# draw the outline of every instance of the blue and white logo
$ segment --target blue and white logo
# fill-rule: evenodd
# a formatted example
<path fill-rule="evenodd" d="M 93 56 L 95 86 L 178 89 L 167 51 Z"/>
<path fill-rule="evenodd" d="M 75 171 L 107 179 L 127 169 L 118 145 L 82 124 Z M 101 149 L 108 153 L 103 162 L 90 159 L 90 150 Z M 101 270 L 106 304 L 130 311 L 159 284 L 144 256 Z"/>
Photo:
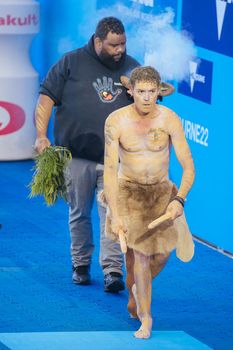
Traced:
<path fill-rule="evenodd" d="M 217 18 L 218 36 L 218 40 L 222 39 L 221 38 L 222 32 L 222 30 L 224 23 L 227 8 L 227 4 L 233 4 L 233 0 L 215 0 L 216 2 L 216 10 Z"/>
<path fill-rule="evenodd" d="M 189 62 L 189 72 L 190 72 L 188 81 L 184 81 L 178 84 L 178 92 L 191 97 L 210 104 L 211 103 L 212 81 L 212 74 L 213 66 L 212 62 L 202 59 L 197 59 Z"/>
<path fill-rule="evenodd" d="M 182 10 L 182 27 L 191 33 L 196 45 L 199 46 L 233 57 L 233 41 L 232 37 L 233 29 L 233 0 L 205 0 L 204 5 L 202 0 L 190 0 L 188 1 L 183 1 Z"/>

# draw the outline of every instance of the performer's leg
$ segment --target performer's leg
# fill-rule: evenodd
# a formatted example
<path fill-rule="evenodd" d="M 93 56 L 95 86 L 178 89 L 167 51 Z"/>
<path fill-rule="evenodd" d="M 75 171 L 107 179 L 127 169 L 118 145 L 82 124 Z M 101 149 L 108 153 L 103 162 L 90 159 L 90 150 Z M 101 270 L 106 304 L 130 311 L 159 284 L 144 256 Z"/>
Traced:
<path fill-rule="evenodd" d="M 128 289 L 129 297 L 127 308 L 132 318 L 138 318 L 137 311 L 137 307 L 134 295 L 132 289 L 133 286 L 135 282 L 134 275 L 134 253 L 132 249 L 128 248 L 127 250 L 126 257 L 126 269 L 127 273 L 126 280 L 126 284 Z"/>
<path fill-rule="evenodd" d="M 160 273 L 165 266 L 169 258 L 170 254 L 171 253 L 166 253 L 168 254 L 156 254 L 150 257 L 150 265 L 152 280 Z"/>
<path fill-rule="evenodd" d="M 134 251 L 135 262 L 134 263 L 134 271 L 135 285 L 133 285 L 132 290 L 134 294 L 137 306 L 137 314 L 141 322 L 141 326 L 138 331 L 134 335 L 138 338 L 149 338 L 151 334 L 152 325 L 151 308 L 151 301 L 152 279 L 150 267 L 150 257 L 136 251 Z"/>

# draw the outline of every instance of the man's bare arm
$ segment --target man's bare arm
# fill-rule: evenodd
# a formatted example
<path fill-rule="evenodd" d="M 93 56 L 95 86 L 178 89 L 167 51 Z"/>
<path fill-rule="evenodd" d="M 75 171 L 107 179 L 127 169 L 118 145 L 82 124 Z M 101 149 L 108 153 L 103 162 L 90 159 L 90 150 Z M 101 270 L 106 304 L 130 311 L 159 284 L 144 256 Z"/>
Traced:
<path fill-rule="evenodd" d="M 119 146 L 119 132 L 117 124 L 112 115 L 107 118 L 105 125 L 105 149 L 104 172 L 104 193 L 110 210 L 110 214 L 113 221 L 118 222 L 117 198 L 118 192 L 118 168 Z"/>
<path fill-rule="evenodd" d="M 39 97 L 36 108 L 35 113 L 35 117 L 37 133 L 37 136 L 35 144 L 35 148 L 38 153 L 42 153 L 44 149 L 50 145 L 50 141 L 47 137 L 47 133 L 48 125 L 51 115 L 54 104 L 54 102 L 49 96 L 41 94 Z"/>
<path fill-rule="evenodd" d="M 194 179 L 195 173 L 193 161 L 190 150 L 185 137 L 181 122 L 178 117 L 175 113 L 171 112 L 168 119 L 167 124 L 168 131 L 178 160 L 182 167 L 183 173 L 181 181 L 177 195 L 176 199 L 171 202 L 168 206 L 166 212 L 170 214 L 171 219 L 175 219 L 183 214 L 183 207 L 184 201 L 188 193 L 192 186 Z"/>
<path fill-rule="evenodd" d="M 172 115 L 172 121 L 169 126 L 171 133 L 171 139 L 175 152 L 177 158 L 183 169 L 183 173 L 179 189 L 177 195 L 184 199 L 185 199 L 187 195 L 191 188 L 194 181 L 195 173 L 194 165 L 192 156 L 187 142 L 185 136 L 181 122 L 177 115 Z"/>

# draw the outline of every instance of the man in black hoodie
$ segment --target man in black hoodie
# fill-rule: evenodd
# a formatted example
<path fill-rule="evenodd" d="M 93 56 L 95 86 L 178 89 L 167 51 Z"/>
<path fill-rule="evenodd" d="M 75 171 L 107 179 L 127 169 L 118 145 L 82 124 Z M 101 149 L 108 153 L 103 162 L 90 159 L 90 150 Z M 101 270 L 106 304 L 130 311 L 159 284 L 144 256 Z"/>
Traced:
<path fill-rule="evenodd" d="M 66 54 L 50 69 L 40 88 L 40 94 L 36 110 L 37 139 L 35 145 L 36 150 L 40 153 L 51 144 L 47 136 L 47 128 L 53 107 L 56 107 L 54 126 L 55 145 L 67 147 L 72 153 L 73 158 L 69 168 L 71 180 L 68 186 L 69 216 L 69 223 L 71 235 L 71 249 L 73 272 L 73 282 L 79 285 L 87 285 L 91 283 L 90 272 L 91 261 L 94 245 L 91 218 L 91 212 L 95 192 L 101 191 L 103 187 L 104 133 L 104 126 L 107 116 L 115 110 L 132 103 L 131 98 L 119 80 L 122 75 L 128 75 L 139 63 L 126 53 L 126 39 L 124 27 L 121 21 L 114 17 L 106 17 L 98 22 L 95 33 L 90 39 L 87 45 Z M 104 275 L 104 288 L 106 292 L 117 293 L 125 288 L 122 275 L 123 258 L 118 244 L 105 237 L 104 231 L 105 223 L 105 209 L 98 201 L 98 210 L 100 218 L 100 262 Z"/>

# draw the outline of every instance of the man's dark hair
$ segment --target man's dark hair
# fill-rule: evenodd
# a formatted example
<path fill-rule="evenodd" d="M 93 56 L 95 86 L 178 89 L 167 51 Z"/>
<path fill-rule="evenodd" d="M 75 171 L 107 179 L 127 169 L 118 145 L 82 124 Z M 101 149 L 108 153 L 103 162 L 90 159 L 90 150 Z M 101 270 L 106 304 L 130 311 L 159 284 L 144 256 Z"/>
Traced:
<path fill-rule="evenodd" d="M 159 72 L 152 67 L 150 66 L 147 66 L 143 67 L 137 67 L 132 70 L 130 77 L 130 83 L 133 87 L 134 86 L 136 82 L 143 81 L 153 83 L 157 83 L 155 84 L 159 87 L 161 83 L 161 78 Z"/>
<path fill-rule="evenodd" d="M 97 37 L 103 40 L 106 38 L 108 33 L 111 32 L 119 35 L 120 34 L 124 34 L 125 32 L 124 26 L 122 22 L 118 19 L 114 17 L 105 17 L 98 22 L 95 33 L 95 37 Z"/>

